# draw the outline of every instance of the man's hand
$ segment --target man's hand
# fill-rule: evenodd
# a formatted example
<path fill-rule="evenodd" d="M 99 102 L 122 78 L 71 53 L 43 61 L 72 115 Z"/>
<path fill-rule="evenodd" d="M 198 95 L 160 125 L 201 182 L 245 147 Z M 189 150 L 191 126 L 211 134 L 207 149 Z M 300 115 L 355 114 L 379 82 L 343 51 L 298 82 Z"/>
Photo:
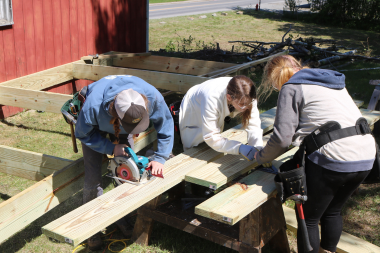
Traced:
<path fill-rule="evenodd" d="M 125 144 L 116 144 L 114 149 L 113 152 L 113 153 L 115 157 L 118 156 L 127 156 L 127 154 L 124 149 L 125 148 L 129 146 Z"/>
<path fill-rule="evenodd" d="M 256 153 L 258 152 L 255 147 L 248 145 L 246 145 L 242 144 L 239 148 L 239 153 L 245 158 L 250 161 L 252 161 L 253 160 Z"/>
<path fill-rule="evenodd" d="M 156 161 L 151 161 L 148 165 L 148 167 L 152 167 L 152 173 L 153 175 L 158 174 L 163 174 L 164 169 L 164 165 Z"/>

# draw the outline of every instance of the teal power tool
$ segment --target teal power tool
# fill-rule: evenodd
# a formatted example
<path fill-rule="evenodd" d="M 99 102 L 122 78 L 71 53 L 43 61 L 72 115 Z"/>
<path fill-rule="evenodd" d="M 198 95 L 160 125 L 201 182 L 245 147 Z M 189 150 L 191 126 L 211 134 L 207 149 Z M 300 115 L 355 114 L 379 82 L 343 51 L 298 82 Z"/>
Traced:
<path fill-rule="evenodd" d="M 126 147 L 125 150 L 128 156 L 121 156 L 115 157 L 109 160 L 108 170 L 111 171 L 109 177 L 113 178 L 118 185 L 125 183 L 130 183 L 135 185 L 139 185 L 144 184 L 151 181 L 157 177 L 163 178 L 163 174 L 152 174 L 151 167 L 148 167 L 149 162 L 150 162 L 148 158 L 144 156 L 140 156 L 136 155 L 134 151 L 130 147 Z"/>

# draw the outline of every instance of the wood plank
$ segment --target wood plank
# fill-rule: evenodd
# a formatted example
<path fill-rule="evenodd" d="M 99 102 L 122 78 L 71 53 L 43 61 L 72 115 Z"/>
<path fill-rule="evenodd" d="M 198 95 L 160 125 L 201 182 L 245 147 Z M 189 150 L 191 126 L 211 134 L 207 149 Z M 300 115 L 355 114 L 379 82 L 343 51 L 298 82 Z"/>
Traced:
<path fill-rule="evenodd" d="M 185 176 L 185 181 L 193 183 L 207 187 L 215 190 L 226 184 L 241 175 L 251 170 L 256 168 L 259 164 L 255 161 L 249 161 L 244 158 L 240 156 L 234 155 L 225 155 L 225 156 L 203 167 L 193 171 Z M 264 147 L 272 134 L 263 137 Z"/>
<path fill-rule="evenodd" d="M 29 90 L 22 89 L 18 88 L 6 87 L 0 86 L 0 104 L 14 106 L 23 108 L 28 109 L 32 109 L 44 111 L 49 112 L 59 113 L 62 106 L 67 100 L 72 98 L 72 95 L 68 95 L 49 92 Z"/>
<path fill-rule="evenodd" d="M 73 63 L 73 74 L 74 78 L 79 79 L 83 79 L 88 80 L 97 81 L 102 78 L 109 75 L 131 75 L 139 77 L 151 84 L 157 88 L 180 92 L 184 93 L 193 86 L 201 83 L 209 79 L 207 78 L 199 77 L 179 74 L 165 73 L 161 72 L 132 69 L 105 66 L 101 66 L 89 65 L 82 63 Z"/>
<path fill-rule="evenodd" d="M 199 215 L 231 225 L 235 224 L 269 199 L 276 194 L 275 189 L 275 185 L 273 179 L 276 175 L 260 171 L 255 171 L 244 178 L 237 183 L 229 187 L 195 207 L 195 213 Z M 277 168 L 285 161 L 291 158 L 298 149 L 294 148 L 281 155 L 271 163 Z M 245 203 L 251 203 L 248 205 Z"/>
<path fill-rule="evenodd" d="M 32 180 L 41 180 L 66 166 L 72 163 L 73 161 L 66 159 L 61 158 L 33 152 L 23 150 L 0 145 L 0 172 L 18 176 Z"/>
<path fill-rule="evenodd" d="M 21 77 L 11 80 L 0 83 L 0 86 L 19 88 L 31 90 L 42 90 L 61 83 L 72 80 L 74 78 L 72 74 L 73 63 L 69 63 L 63 65 L 42 71 L 36 73 Z"/>
<path fill-rule="evenodd" d="M 130 68 L 150 70 L 157 71 L 191 75 L 201 75 L 218 70 L 234 66 L 237 64 L 219 62 L 189 59 L 171 57 L 157 56 L 153 55 L 149 56 L 135 57 L 125 57 L 121 56 L 113 59 L 112 64 L 113 66 Z"/>
<path fill-rule="evenodd" d="M 357 107 L 359 107 L 363 105 L 364 103 L 364 101 L 358 100 L 353 100 Z"/>
<path fill-rule="evenodd" d="M 255 171 L 240 181 L 240 184 L 235 184 L 202 203 L 195 208 L 195 213 L 199 215 L 232 225 L 237 222 L 263 203 L 271 196 L 275 193 L 275 186 L 273 180 L 274 175 L 259 171 Z M 293 148 L 274 160 L 272 163 L 276 168 L 280 167 L 282 163 L 291 158 L 298 148 Z M 363 115 L 371 126 L 380 118 L 380 112 L 376 111 L 371 112 L 366 109 L 360 109 Z M 212 166 L 213 163 L 217 163 L 218 159 L 204 167 L 206 176 L 209 172 L 218 174 Z M 240 170 L 247 171 L 247 167 L 252 165 L 242 163 Z M 216 178 L 220 180 L 222 185 L 227 180 L 221 175 L 217 175 L 222 179 Z M 224 164 L 220 166 L 222 170 L 221 174 L 223 174 L 223 170 L 227 170 Z M 248 200 L 251 204 L 249 205 L 245 205 Z M 198 180 L 203 176 L 198 175 Z M 248 187 L 242 186 L 241 184 L 245 184 Z M 226 177 L 228 177 L 228 173 L 226 173 Z M 235 170 L 233 173 L 237 173 Z"/>
<path fill-rule="evenodd" d="M 84 178 L 84 169 L 83 158 L 80 158 L 71 164 L 40 181 L 22 192 L 5 201 L 0 204 L 0 244 L 38 218 L 64 201 L 83 188 Z M 104 166 L 103 171 L 106 171 L 106 166 Z"/>
<path fill-rule="evenodd" d="M 369 103 L 367 109 L 371 110 L 375 110 L 375 108 L 378 102 L 380 95 L 380 87 L 378 86 L 376 86 L 373 92 Z"/>
<path fill-rule="evenodd" d="M 337 253 L 376 253 L 380 252 L 380 247 L 379 247 L 359 238 L 345 232 L 342 232 L 339 242 L 337 246 Z M 295 233 L 297 233 L 298 226 L 294 209 L 292 209 L 283 205 L 283 208 L 288 229 Z"/>
<path fill-rule="evenodd" d="M 214 162 L 209 164 L 205 167 L 200 168 L 186 175 L 185 179 L 186 181 L 214 189 L 217 189 L 225 184 L 230 181 L 252 169 L 258 166 L 257 161 L 251 162 L 246 160 L 239 156 L 231 155 L 226 155 L 226 156 Z M 264 133 L 272 130 L 275 118 L 276 112 L 276 107 L 275 107 L 265 112 L 260 114 L 261 126 Z M 269 136 L 264 136 L 263 141 L 265 146 L 271 135 L 267 135 Z M 241 125 L 234 128 L 237 129 L 241 128 Z M 243 142 L 248 139 L 243 139 L 242 142 Z"/>
<path fill-rule="evenodd" d="M 44 234 L 50 237 L 63 242 L 65 241 L 73 245 L 77 245 L 81 242 L 134 210 L 184 180 L 186 174 L 193 170 L 210 162 L 224 155 L 223 153 L 219 153 L 207 146 L 208 145 L 204 143 L 196 147 L 192 148 L 181 154 L 169 160 L 165 164 L 165 168 L 164 179 L 157 179 L 146 185 L 138 186 L 134 186 L 130 184 L 124 184 L 80 207 L 66 215 L 48 224 L 42 228 Z M 230 136 L 230 138 L 239 140 L 244 135 L 244 131 L 238 131 L 235 129 L 231 129 L 223 133 L 223 136 Z"/>
<path fill-rule="evenodd" d="M 145 131 L 139 134 L 139 135 L 135 141 L 134 146 L 134 151 L 137 153 L 148 145 L 155 141 L 157 138 L 157 133 L 154 128 L 155 127 L 150 127 L 152 128 L 149 128 Z"/>
<path fill-rule="evenodd" d="M 134 53 L 130 53 L 124 52 L 126 53 L 120 52 L 111 51 L 106 53 L 98 55 L 98 57 L 92 56 L 85 56 L 81 57 L 81 60 L 85 61 L 86 60 L 93 60 L 94 58 L 101 59 L 112 59 L 119 58 L 118 61 L 123 60 L 123 58 L 140 57 L 152 56 L 150 52 Z M 132 69 L 132 66 L 127 66 L 115 65 L 113 66 L 124 67 L 131 67 Z M 141 68 L 144 69 L 149 69 L 147 68 Z"/>

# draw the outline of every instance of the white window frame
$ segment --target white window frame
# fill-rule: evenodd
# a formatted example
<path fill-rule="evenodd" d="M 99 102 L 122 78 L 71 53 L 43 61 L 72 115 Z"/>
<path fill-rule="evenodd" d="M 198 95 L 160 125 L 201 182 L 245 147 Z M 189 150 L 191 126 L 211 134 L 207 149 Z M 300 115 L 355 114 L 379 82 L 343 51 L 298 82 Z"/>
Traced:
<path fill-rule="evenodd" d="M 13 17 L 13 11 L 12 4 L 12 0 L 0 0 L 0 26 L 6 26 L 14 24 Z"/>

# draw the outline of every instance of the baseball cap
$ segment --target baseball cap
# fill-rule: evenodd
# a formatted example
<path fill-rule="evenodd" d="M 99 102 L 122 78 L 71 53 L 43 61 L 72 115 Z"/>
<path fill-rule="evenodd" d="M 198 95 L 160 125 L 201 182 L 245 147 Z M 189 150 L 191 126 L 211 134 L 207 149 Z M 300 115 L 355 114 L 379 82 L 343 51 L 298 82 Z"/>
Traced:
<path fill-rule="evenodd" d="M 146 130 L 149 125 L 149 115 L 146 109 L 145 101 L 144 100 L 140 93 L 137 92 L 132 89 L 124 90 L 117 95 L 115 99 L 114 105 L 122 126 L 124 130 L 130 134 L 137 134 Z"/>

